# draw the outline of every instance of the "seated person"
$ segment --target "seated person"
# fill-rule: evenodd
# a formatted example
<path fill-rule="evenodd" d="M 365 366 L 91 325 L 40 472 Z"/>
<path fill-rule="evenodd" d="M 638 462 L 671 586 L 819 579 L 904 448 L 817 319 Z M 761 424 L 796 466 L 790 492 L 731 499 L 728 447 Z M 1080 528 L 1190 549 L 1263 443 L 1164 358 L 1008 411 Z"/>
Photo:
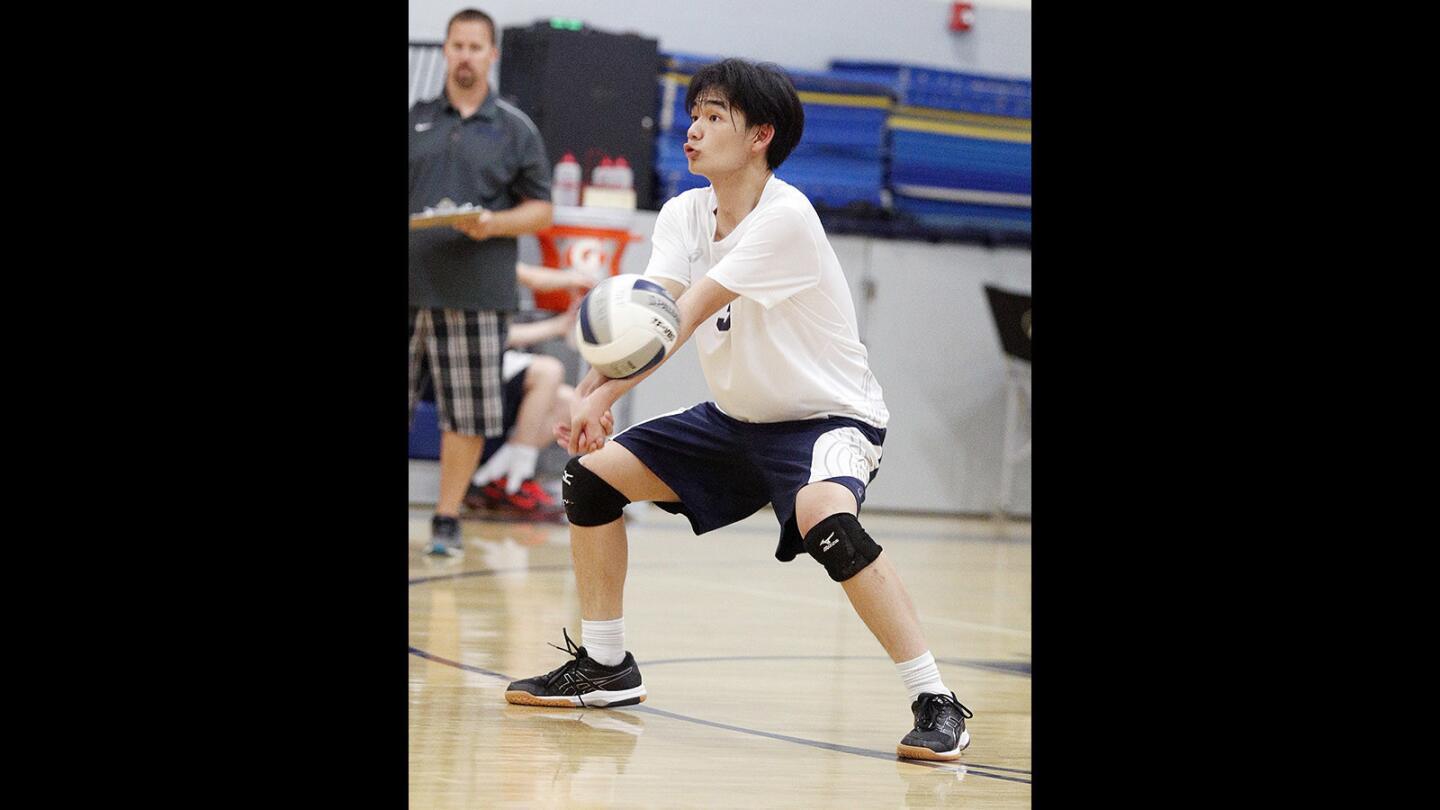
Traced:
<path fill-rule="evenodd" d="M 553 357 L 518 350 L 543 341 L 567 336 L 573 329 L 579 304 L 578 297 L 567 312 L 541 321 L 510 324 L 502 364 L 505 441 L 487 443 L 463 504 L 472 510 L 502 513 L 506 517 L 564 522 L 564 508 L 534 478 L 539 451 L 552 440 L 551 427 L 557 420 L 568 419 L 574 389 L 564 383 L 564 365 Z M 570 288 L 581 294 L 598 282 L 593 276 L 575 269 L 558 270 L 517 263 L 517 274 L 520 281 L 537 292 Z"/>

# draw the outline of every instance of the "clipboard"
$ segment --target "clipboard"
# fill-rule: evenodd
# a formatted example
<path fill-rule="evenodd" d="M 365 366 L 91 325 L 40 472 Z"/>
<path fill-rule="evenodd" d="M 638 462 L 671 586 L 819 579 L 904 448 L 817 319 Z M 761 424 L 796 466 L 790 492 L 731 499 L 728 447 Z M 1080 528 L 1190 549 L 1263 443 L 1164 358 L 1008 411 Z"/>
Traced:
<path fill-rule="evenodd" d="M 472 220 L 485 210 L 480 208 L 459 209 L 444 209 L 428 212 L 410 214 L 409 225 L 411 230 L 451 226 L 467 220 Z"/>

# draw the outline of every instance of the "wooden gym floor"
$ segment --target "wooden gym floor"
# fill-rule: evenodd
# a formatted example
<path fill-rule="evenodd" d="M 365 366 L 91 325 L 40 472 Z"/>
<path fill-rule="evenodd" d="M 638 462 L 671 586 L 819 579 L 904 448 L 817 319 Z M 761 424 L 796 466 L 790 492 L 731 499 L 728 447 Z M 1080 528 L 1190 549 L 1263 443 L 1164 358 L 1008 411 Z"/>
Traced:
<path fill-rule="evenodd" d="M 772 557 L 779 530 L 770 510 L 697 539 L 684 519 L 643 504 L 632 508 L 626 603 L 627 648 L 634 652 L 649 693 L 643 704 L 615 709 L 555 709 L 508 705 L 502 695 L 509 681 L 553 670 L 569 658 L 546 643 L 563 646 L 561 627 L 580 642 L 580 619 L 565 526 L 465 520 L 466 555 L 459 560 L 426 556 L 429 511 L 411 507 L 409 536 L 409 786 L 410 808 L 515 807 L 1029 807 L 1031 795 L 1030 526 L 1023 522 L 863 513 L 866 528 L 892 558 L 910 590 L 945 682 L 974 713 L 971 744 L 957 763 L 922 764 L 895 758 L 895 744 L 913 725 L 906 694 L 892 663 L 821 567 L 803 556 L 783 565 Z"/>

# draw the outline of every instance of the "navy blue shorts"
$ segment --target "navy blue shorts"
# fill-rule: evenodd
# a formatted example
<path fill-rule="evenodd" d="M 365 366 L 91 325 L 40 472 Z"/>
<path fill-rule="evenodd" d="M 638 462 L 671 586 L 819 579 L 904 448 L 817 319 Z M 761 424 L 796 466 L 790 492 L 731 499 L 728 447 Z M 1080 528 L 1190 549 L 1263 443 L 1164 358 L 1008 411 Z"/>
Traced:
<path fill-rule="evenodd" d="M 885 430 L 845 417 L 770 423 L 746 423 L 727 416 L 708 401 L 685 410 L 668 413 L 636 424 L 613 437 L 680 497 L 680 503 L 656 502 L 658 508 L 687 516 L 697 536 L 744 519 L 770 503 L 782 528 L 776 558 L 788 562 L 804 551 L 794 514 L 796 493 L 807 484 L 830 480 L 850 488 L 858 505 L 863 504 L 866 488 L 878 471 Z"/>
<path fill-rule="evenodd" d="M 518 411 L 524 397 L 524 386 L 528 368 L 522 369 L 511 378 L 503 383 L 502 397 L 503 401 L 503 437 L 499 440 L 487 440 L 482 451 L 482 457 L 479 464 L 483 465 L 508 439 L 518 419 Z"/>

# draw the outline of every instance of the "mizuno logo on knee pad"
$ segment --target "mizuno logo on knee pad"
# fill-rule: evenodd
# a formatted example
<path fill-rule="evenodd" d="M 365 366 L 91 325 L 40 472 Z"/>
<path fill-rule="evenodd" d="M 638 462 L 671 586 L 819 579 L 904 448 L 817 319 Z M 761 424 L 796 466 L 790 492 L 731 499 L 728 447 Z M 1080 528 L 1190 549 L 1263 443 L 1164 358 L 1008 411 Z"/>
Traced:
<path fill-rule="evenodd" d="M 883 549 L 866 534 L 855 515 L 840 513 L 826 518 L 816 524 L 804 538 L 804 546 L 807 552 L 825 567 L 833 581 L 842 582 L 854 576 L 875 560 Z"/>
<path fill-rule="evenodd" d="M 575 526 L 590 527 L 608 524 L 622 517 L 624 507 L 630 501 L 607 482 L 580 463 L 578 455 L 569 461 L 562 474 L 562 498 L 569 521 Z"/>

